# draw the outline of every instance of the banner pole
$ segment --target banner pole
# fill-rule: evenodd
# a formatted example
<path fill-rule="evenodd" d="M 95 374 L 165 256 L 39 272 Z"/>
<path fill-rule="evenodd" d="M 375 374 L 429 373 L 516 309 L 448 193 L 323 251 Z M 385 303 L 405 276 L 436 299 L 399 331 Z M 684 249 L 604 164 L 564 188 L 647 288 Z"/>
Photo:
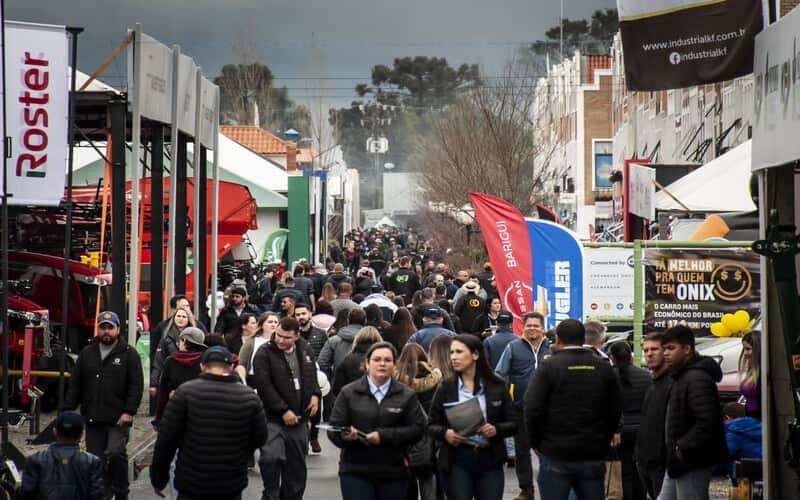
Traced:
<path fill-rule="evenodd" d="M 5 135 L 7 130 L 5 92 L 6 83 L 5 72 L 5 24 L 4 20 L 5 8 L 5 0 L 0 0 L 0 49 L 1 54 L 0 81 L 2 85 L 2 123 L 3 153 L 3 167 L 2 178 L 3 184 L 1 218 L 2 233 L 0 237 L 2 249 L 2 268 L 0 272 L 1 276 L 3 289 L 0 295 L 0 315 L 2 315 L 2 353 L 3 367 L 9 367 L 9 347 L 8 294 L 9 263 L 8 252 L 9 248 L 8 241 L 8 183 L 7 160 L 10 155 L 10 139 Z M 9 442 L 8 425 L 9 395 L 9 372 L 5 368 L 2 372 L 2 412 L 0 416 L 0 433 L 1 445 L 0 454 L 3 460 L 7 459 Z"/>
<path fill-rule="evenodd" d="M 71 73 L 68 124 L 68 156 L 66 186 L 66 218 L 65 225 L 64 258 L 62 289 L 62 315 L 61 319 L 62 325 L 60 333 L 61 346 L 58 352 L 59 379 L 58 384 L 58 411 L 63 411 L 65 387 L 65 380 L 64 375 L 66 367 L 65 358 L 68 340 L 68 313 L 69 297 L 71 245 L 72 227 L 72 186 L 74 159 L 73 138 L 76 105 L 76 83 L 77 63 L 78 35 L 83 32 L 83 28 L 77 27 L 67 27 L 66 29 L 71 35 Z"/>
<path fill-rule="evenodd" d="M 644 306 L 644 295 L 643 290 L 644 286 L 643 257 L 643 248 L 641 240 L 636 240 L 633 247 L 634 265 L 634 305 L 633 336 L 634 360 L 636 366 L 641 366 L 642 362 L 642 350 Z"/>
<path fill-rule="evenodd" d="M 167 247 L 166 284 L 164 288 L 165 295 L 163 317 L 167 318 L 167 306 L 174 292 L 175 283 L 173 270 L 175 263 L 176 231 L 175 220 L 177 213 L 177 207 L 174 201 L 177 197 L 177 185 L 179 181 L 176 175 L 178 167 L 178 143 L 179 139 L 178 118 L 178 86 L 180 55 L 181 51 L 179 45 L 173 45 L 173 62 L 171 116 L 170 145 L 171 149 L 169 184 L 168 242 Z"/>
<path fill-rule="evenodd" d="M 200 230 L 201 224 L 205 224 L 205 220 L 201 220 L 200 202 L 201 186 L 201 170 L 207 166 L 201 164 L 201 142 L 200 138 L 202 117 L 202 70 L 198 65 L 195 75 L 196 96 L 193 151 L 193 199 L 194 203 L 193 212 L 193 248 L 192 252 L 193 256 L 193 312 L 195 317 L 199 322 L 202 308 L 200 293 L 205 276 L 201 276 L 199 272 L 202 268 L 199 264 L 199 251 L 201 243 L 200 238 Z"/>
<path fill-rule="evenodd" d="M 128 328 L 127 332 L 129 345 L 134 346 L 137 338 L 138 286 L 139 278 L 139 186 L 140 180 L 139 173 L 140 165 L 141 121 L 139 92 L 141 84 L 139 76 L 141 67 L 142 25 L 136 22 L 135 29 L 133 75 L 133 90 L 129 89 L 129 99 L 131 100 L 132 126 L 131 210 L 129 276 Z"/>
<path fill-rule="evenodd" d="M 212 180 L 211 236 L 211 270 L 210 305 L 209 309 L 210 323 L 210 331 L 213 332 L 216 324 L 217 304 L 218 272 L 218 261 L 219 257 L 218 242 L 218 230 L 219 166 L 219 124 L 220 102 L 220 91 L 218 86 L 215 91 L 215 107 L 214 120 Z"/>

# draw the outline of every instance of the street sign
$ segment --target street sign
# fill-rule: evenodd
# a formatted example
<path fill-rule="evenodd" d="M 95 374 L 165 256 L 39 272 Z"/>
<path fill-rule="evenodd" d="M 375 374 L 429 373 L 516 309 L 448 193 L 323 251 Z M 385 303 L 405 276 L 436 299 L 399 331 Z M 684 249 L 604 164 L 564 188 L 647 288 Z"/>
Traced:
<path fill-rule="evenodd" d="M 366 148 L 368 153 L 380 154 L 384 154 L 388 152 L 389 143 L 387 138 L 382 136 L 378 137 L 371 136 L 367 139 Z"/>

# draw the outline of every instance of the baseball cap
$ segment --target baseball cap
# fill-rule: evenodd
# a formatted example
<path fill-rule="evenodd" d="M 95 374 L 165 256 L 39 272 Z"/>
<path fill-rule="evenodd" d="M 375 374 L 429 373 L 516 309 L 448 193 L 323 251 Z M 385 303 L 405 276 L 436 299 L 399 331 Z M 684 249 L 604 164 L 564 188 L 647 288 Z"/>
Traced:
<path fill-rule="evenodd" d="M 71 411 L 65 411 L 58 415 L 55 422 L 55 427 L 59 435 L 65 437 L 79 437 L 84 429 L 84 425 L 83 418 L 77 412 Z"/>
<path fill-rule="evenodd" d="M 182 330 L 178 337 L 185 341 L 201 347 L 207 347 L 204 343 L 205 335 L 203 331 L 197 327 L 193 327 L 189 326 Z"/>
<path fill-rule="evenodd" d="M 443 318 L 442 311 L 439 307 L 434 305 L 428 305 L 422 309 L 422 316 L 426 318 L 434 319 Z"/>
<path fill-rule="evenodd" d="M 509 324 L 513 322 L 513 317 L 511 313 L 508 311 L 502 310 L 498 312 L 497 319 L 497 323 L 502 324 Z"/>
<path fill-rule="evenodd" d="M 98 315 L 97 320 L 98 325 L 102 324 L 107 323 L 111 324 L 115 326 L 119 326 L 120 322 L 119 318 L 115 312 L 111 311 L 103 311 Z"/>
<path fill-rule="evenodd" d="M 201 364 L 207 364 L 215 362 L 219 362 L 227 364 L 233 364 L 233 358 L 231 352 L 226 347 L 217 345 L 209 348 L 205 350 L 201 358 Z"/>

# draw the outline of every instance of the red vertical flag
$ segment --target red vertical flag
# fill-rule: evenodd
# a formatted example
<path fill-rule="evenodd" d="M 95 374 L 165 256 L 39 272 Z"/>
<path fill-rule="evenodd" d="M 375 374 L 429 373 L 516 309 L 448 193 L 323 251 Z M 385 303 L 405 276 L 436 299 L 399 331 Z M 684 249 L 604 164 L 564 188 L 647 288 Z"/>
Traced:
<path fill-rule="evenodd" d="M 522 317 L 527 313 L 533 311 L 532 270 L 532 255 L 529 232 L 524 218 L 517 208 L 501 198 L 481 193 L 470 193 L 470 198 L 485 242 L 496 280 L 497 288 L 503 308 L 514 315 L 514 331 L 519 335 L 522 330 Z"/>

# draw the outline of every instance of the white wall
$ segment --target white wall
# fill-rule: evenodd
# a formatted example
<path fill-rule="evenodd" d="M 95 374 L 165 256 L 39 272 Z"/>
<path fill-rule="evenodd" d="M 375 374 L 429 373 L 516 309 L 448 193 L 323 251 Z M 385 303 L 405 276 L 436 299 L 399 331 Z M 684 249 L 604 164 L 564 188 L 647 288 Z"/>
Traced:
<path fill-rule="evenodd" d="M 259 208 L 257 211 L 257 219 L 258 229 L 248 231 L 248 235 L 255 249 L 257 257 L 260 257 L 261 250 L 269 234 L 276 229 L 280 229 L 279 218 L 279 210 L 270 208 Z"/>

